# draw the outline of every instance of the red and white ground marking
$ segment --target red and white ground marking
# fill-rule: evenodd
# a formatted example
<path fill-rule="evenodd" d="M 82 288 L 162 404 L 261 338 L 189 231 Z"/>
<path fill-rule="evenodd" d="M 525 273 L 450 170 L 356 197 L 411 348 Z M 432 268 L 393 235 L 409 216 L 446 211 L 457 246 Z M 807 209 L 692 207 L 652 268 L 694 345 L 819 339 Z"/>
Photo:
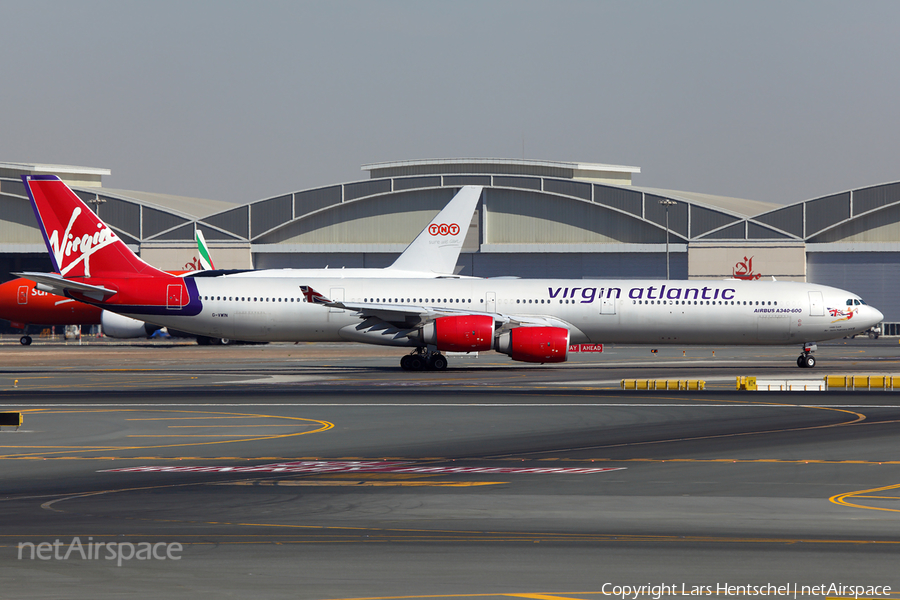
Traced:
<path fill-rule="evenodd" d="M 580 468 L 576 467 L 499 467 L 455 466 L 418 466 L 409 462 L 373 461 L 299 461 L 252 466 L 144 466 L 102 470 L 97 472 L 184 473 L 346 473 L 350 472 L 369 473 L 451 474 L 592 474 L 620 470 L 625 467 Z"/>

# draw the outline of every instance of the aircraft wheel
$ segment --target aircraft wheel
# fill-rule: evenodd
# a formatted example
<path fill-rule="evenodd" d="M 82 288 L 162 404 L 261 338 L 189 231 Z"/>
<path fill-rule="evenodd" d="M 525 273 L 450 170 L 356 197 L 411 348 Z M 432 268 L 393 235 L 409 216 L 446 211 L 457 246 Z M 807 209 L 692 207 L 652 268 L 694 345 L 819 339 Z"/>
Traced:
<path fill-rule="evenodd" d="M 27 335 L 25 335 L 20 338 L 20 341 L 21 345 L 25 345 L 26 346 L 31 345 L 32 341 L 32 340 L 31 336 Z"/>
<path fill-rule="evenodd" d="M 406 355 L 402 357 L 400 361 L 400 365 L 403 370 L 411 370 L 410 364 L 412 357 L 411 355 Z"/>
<path fill-rule="evenodd" d="M 812 355 L 808 355 L 804 357 L 804 359 L 805 367 L 810 368 L 811 368 L 815 367 L 816 363 L 816 359 Z"/>
<path fill-rule="evenodd" d="M 218 341 L 219 344 L 224 346 L 233 344 L 233 341 L 227 338 L 220 338 Z"/>
<path fill-rule="evenodd" d="M 439 354 L 435 354 L 432 358 L 431 363 L 432 368 L 436 370 L 445 370 L 448 365 L 448 361 L 443 355 Z"/>
<path fill-rule="evenodd" d="M 803 368 L 807 367 L 806 366 L 805 361 L 805 357 L 802 355 L 800 355 L 797 360 L 797 366 Z"/>
<path fill-rule="evenodd" d="M 208 337 L 204 336 L 198 336 L 196 339 L 198 345 L 205 346 L 210 345 L 211 341 L 212 340 Z"/>
<path fill-rule="evenodd" d="M 425 360 L 419 355 L 409 355 L 408 358 L 409 370 L 416 371 L 420 371 L 425 369 L 426 365 Z"/>

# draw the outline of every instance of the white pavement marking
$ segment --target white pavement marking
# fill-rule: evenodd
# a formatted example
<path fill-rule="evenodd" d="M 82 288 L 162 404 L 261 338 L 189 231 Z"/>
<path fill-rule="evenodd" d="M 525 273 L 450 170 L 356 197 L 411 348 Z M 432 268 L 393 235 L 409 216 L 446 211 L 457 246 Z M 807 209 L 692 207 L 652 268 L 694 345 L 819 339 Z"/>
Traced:
<path fill-rule="evenodd" d="M 254 466 L 144 466 L 101 470 L 96 472 L 128 472 L 203 473 L 255 473 L 259 472 L 286 473 L 345 473 L 349 472 L 370 473 L 454 474 L 592 474 L 626 469 L 622 467 L 581 468 L 573 467 L 463 467 L 441 466 L 417 466 L 408 462 L 380 461 L 298 461 L 292 462 L 267 464 Z"/>
<path fill-rule="evenodd" d="M 333 408 L 344 407 L 458 407 L 462 408 L 479 407 L 550 407 L 554 408 L 567 407 L 648 407 L 735 408 L 880 408 L 888 409 L 897 407 L 892 404 L 875 405 L 855 404 L 794 404 L 785 402 L 761 404 L 759 400 L 747 400 L 743 403 L 649 403 L 479 403 L 458 402 L 454 403 L 342 403 L 304 402 L 282 403 L 83 403 L 27 403 L 28 409 L 36 407 L 45 408 L 89 408 L 106 407 L 119 408 L 123 407 L 138 408 L 176 407 L 180 408 L 239 407 L 329 407 Z M 22 408 L 23 404 L 0 404 L 0 408 Z M 648 390 L 652 392 L 665 392 L 665 390 Z M 752 398 L 761 397 L 753 393 Z M 634 392 L 630 391 L 626 393 L 633 396 Z M 638 390 L 637 393 L 642 393 L 646 390 Z"/>
<path fill-rule="evenodd" d="M 231 384 L 241 385 L 246 384 L 275 384 L 298 383 L 305 383 L 315 381 L 324 381 L 328 379 L 326 378 L 315 376 L 289 375 L 270 375 L 263 378 L 247 380 L 240 380 L 229 382 Z"/>

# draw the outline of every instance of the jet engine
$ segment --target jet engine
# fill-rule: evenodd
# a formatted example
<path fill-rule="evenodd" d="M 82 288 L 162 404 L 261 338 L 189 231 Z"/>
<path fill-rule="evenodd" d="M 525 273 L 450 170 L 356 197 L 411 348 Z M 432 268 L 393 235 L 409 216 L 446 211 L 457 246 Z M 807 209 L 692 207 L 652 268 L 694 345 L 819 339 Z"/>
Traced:
<path fill-rule="evenodd" d="M 514 328 L 500 336 L 497 341 L 496 351 L 509 355 L 513 360 L 527 362 L 547 363 L 566 362 L 569 344 L 569 332 L 566 328 L 554 327 L 533 327 L 523 326 Z"/>
<path fill-rule="evenodd" d="M 103 310 L 101 314 L 101 320 L 102 330 L 105 335 L 115 338 L 131 338 L 148 337 L 160 327 L 152 325 L 145 322 L 111 312 L 107 310 Z"/>
<path fill-rule="evenodd" d="M 494 336 L 494 318 L 488 315 L 461 315 L 440 317 L 424 326 L 421 331 L 421 338 L 424 343 L 435 345 L 441 351 L 469 352 L 490 350 L 493 346 Z"/>

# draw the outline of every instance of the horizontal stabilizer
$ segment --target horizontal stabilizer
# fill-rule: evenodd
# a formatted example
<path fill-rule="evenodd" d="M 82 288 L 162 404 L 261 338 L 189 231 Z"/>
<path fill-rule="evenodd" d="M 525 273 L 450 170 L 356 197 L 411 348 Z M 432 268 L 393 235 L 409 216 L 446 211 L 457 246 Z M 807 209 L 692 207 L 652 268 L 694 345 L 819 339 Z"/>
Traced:
<path fill-rule="evenodd" d="M 39 290 L 62 296 L 66 296 L 67 291 L 79 292 L 88 296 L 98 299 L 111 296 L 118 292 L 101 286 L 91 285 L 66 279 L 60 275 L 55 273 L 46 273 L 22 272 L 13 274 L 36 282 Z"/>

